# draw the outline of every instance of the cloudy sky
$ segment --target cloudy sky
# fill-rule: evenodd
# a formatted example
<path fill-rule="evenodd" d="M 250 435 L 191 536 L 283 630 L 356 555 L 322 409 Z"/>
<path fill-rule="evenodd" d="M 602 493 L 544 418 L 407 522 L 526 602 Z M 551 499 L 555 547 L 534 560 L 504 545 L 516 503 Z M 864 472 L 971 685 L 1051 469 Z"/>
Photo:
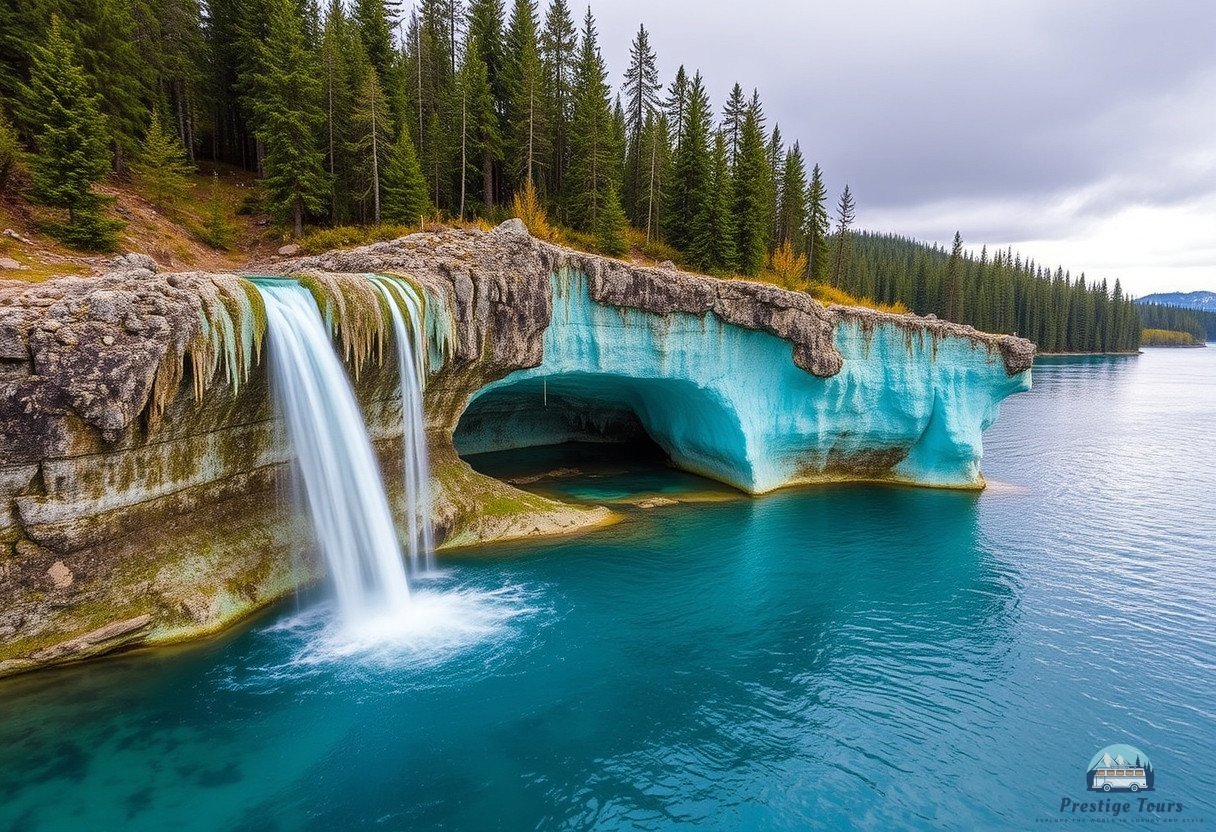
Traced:
<path fill-rule="evenodd" d="M 599 0 L 593 4 L 613 82 L 619 86 L 627 58 L 627 45 L 642 21 L 650 31 L 666 85 L 680 63 L 701 70 L 718 111 L 734 81 L 759 88 L 771 124 L 776 120 L 787 140 L 799 139 L 806 157 L 822 164 L 834 195 L 847 181 L 859 200 L 858 226 L 947 243 L 958 229 L 970 246 L 1013 247 L 1038 261 L 1122 282 L 1135 295 L 1168 290 L 1216 289 L 1216 0 L 841 0 L 806 2 L 699 0 Z"/>

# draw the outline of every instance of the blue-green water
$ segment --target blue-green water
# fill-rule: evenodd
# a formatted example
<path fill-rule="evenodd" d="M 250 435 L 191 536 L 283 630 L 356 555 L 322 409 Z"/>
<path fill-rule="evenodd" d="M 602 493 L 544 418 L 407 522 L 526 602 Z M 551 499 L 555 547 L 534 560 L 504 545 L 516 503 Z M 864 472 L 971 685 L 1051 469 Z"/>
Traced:
<path fill-rule="evenodd" d="M 446 558 L 447 576 L 417 593 L 438 625 L 419 627 L 408 649 L 363 654 L 327 639 L 323 606 L 302 598 L 220 641 L 177 651 L 140 654 L 0 683 L 0 830 L 662 829 L 694 824 L 706 829 L 1017 829 L 1060 818 L 1061 797 L 1083 798 L 1087 761 L 1104 745 L 1127 742 L 1151 754 L 1158 774 L 1152 800 L 1184 804 L 1171 818 L 1216 823 L 1216 467 L 1216 350 L 1150 350 L 1138 358 L 1050 360 L 1035 366 L 1035 392 L 1010 399 L 986 440 L 985 472 L 994 485 L 982 495 L 865 485 L 786 492 L 761 498 L 629 510 L 628 521 L 588 536 Z M 586 494 L 628 491 L 629 475 L 582 476 L 562 486 Z M 660 471 L 636 474 L 637 488 L 679 494 Z"/>

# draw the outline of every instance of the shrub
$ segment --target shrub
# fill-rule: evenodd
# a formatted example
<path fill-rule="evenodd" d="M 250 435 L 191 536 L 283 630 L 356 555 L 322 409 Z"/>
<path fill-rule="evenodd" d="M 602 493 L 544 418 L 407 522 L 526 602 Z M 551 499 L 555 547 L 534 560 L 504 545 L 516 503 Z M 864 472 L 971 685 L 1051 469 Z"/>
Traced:
<path fill-rule="evenodd" d="M 1204 342 L 1197 340 L 1194 336 L 1187 332 L 1172 330 L 1146 328 L 1142 330 L 1140 342 L 1141 346 L 1202 346 Z"/>
<path fill-rule="evenodd" d="M 212 177 L 212 186 L 206 215 L 202 226 L 196 233 L 203 242 L 217 249 L 226 250 L 232 246 L 235 235 L 235 229 L 232 222 L 228 217 L 220 189 L 218 175 L 213 172 Z"/>
<path fill-rule="evenodd" d="M 172 201 L 181 198 L 192 185 L 191 178 L 195 168 L 188 161 L 182 144 L 174 134 L 163 127 L 159 114 L 154 111 L 150 125 L 145 136 L 139 157 L 134 165 L 135 171 L 148 191 L 150 201 L 158 208 L 163 208 Z"/>
<path fill-rule="evenodd" d="M 790 241 L 786 240 L 779 249 L 772 254 L 771 265 L 773 271 L 782 285 L 788 288 L 795 289 L 801 288 L 804 282 L 807 265 L 807 256 L 803 253 L 795 254 Z"/>
<path fill-rule="evenodd" d="M 553 228 L 550 224 L 546 213 L 540 201 L 533 183 L 529 180 L 522 189 L 515 194 L 512 201 L 512 214 L 523 222 L 531 235 L 539 239 L 553 241 L 555 237 Z"/>
<path fill-rule="evenodd" d="M 890 304 L 881 303 L 867 298 L 860 298 L 824 283 L 811 283 L 809 294 L 817 300 L 826 305 L 857 306 L 894 314 L 905 314 L 909 312 L 908 308 L 901 302 Z"/>

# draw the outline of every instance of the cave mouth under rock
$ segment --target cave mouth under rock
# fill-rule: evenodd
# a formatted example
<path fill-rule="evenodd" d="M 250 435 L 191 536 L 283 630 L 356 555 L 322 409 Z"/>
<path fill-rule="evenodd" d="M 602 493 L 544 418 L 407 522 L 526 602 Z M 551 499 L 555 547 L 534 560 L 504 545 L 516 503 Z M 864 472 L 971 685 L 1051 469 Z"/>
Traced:
<path fill-rule="evenodd" d="M 738 486 L 719 471 L 737 470 L 742 449 L 742 434 L 735 413 L 709 391 L 682 380 L 640 379 L 608 374 L 575 373 L 510 379 L 491 385 L 474 398 L 459 421 L 452 439 L 457 453 L 480 473 L 517 484 L 535 481 L 545 475 L 613 469 L 654 470 L 673 467 Z"/>

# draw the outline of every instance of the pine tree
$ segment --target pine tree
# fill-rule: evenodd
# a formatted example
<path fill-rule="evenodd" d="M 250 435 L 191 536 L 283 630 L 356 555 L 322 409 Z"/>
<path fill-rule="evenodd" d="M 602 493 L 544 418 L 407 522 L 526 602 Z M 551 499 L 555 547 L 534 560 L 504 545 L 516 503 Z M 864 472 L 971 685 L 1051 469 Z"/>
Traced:
<path fill-rule="evenodd" d="M 595 228 L 597 248 L 603 253 L 615 257 L 624 256 L 628 250 L 626 234 L 627 223 L 614 182 L 609 182 L 606 189 L 598 215 Z"/>
<path fill-rule="evenodd" d="M 658 111 L 660 83 L 658 78 L 657 59 L 649 41 L 649 36 L 644 26 L 640 26 L 630 49 L 630 62 L 625 75 L 624 90 L 626 99 L 625 112 L 626 186 L 624 191 L 627 213 L 633 222 L 640 225 L 643 216 L 640 212 L 641 196 L 644 190 L 647 152 L 643 145 L 643 135 L 647 124 Z"/>
<path fill-rule="evenodd" d="M 850 243 L 849 230 L 855 218 L 855 204 L 849 187 L 846 183 L 837 206 L 837 222 L 835 263 L 832 278 L 832 285 L 838 288 L 845 288 L 845 281 L 849 259 Z"/>
<path fill-rule="evenodd" d="M 463 17 L 461 4 L 452 0 L 423 0 L 413 21 L 404 65 L 409 68 L 410 112 L 408 120 L 432 203 L 456 212 L 457 194 L 465 181 L 464 167 L 452 165 L 460 159 L 463 132 L 461 120 L 465 103 L 459 87 L 456 65 L 457 30 Z"/>
<path fill-rule="evenodd" d="M 80 63 L 93 92 L 99 95 L 99 105 L 109 135 L 113 170 L 120 175 L 125 172 L 126 158 L 132 154 L 145 127 L 153 84 L 151 67 L 136 35 L 131 4 L 122 0 L 94 0 L 85 3 L 64 5 L 63 9 L 72 25 L 63 30 L 74 41 Z"/>
<path fill-rule="evenodd" d="M 273 214 L 280 223 L 290 223 L 295 237 L 302 236 L 305 215 L 322 212 L 329 193 L 329 182 L 324 170 L 324 154 L 318 143 L 323 114 L 320 106 L 321 86 L 315 75 L 306 47 L 302 25 L 292 0 L 270 0 L 267 40 L 259 49 L 257 57 L 256 82 L 262 94 L 257 103 L 259 139 L 265 144 L 265 183 Z"/>
<path fill-rule="evenodd" d="M 31 80 L 25 91 L 27 119 L 38 126 L 34 134 L 36 150 L 32 172 L 34 196 L 42 203 L 68 211 L 68 222 L 54 231 L 68 243 L 85 248 L 104 250 L 115 245 L 118 225 L 103 216 L 106 201 L 93 191 L 93 185 L 103 179 L 109 169 L 105 125 L 96 97 L 90 90 L 84 72 L 76 60 L 75 50 L 63 31 L 59 17 L 53 16 L 45 45 L 35 46 L 32 51 Z"/>
<path fill-rule="evenodd" d="M 570 137 L 569 133 L 574 101 L 574 67 L 578 40 L 574 23 L 565 0 L 553 0 L 547 12 L 541 39 L 541 51 L 545 96 L 544 111 L 550 137 L 550 158 L 545 180 L 548 198 L 559 207 L 559 215 L 564 215 L 565 195 L 565 179 L 570 161 Z"/>
<path fill-rule="evenodd" d="M 391 23 L 385 0 L 354 0 L 351 14 L 351 18 L 362 45 L 363 49 L 383 88 L 394 73 L 395 53 L 392 42 Z"/>
<path fill-rule="evenodd" d="M 502 140 L 487 68 L 482 57 L 483 51 L 478 47 L 476 36 L 471 35 L 461 65 L 459 82 L 461 138 L 460 142 L 461 168 L 460 215 L 464 217 L 468 183 L 472 176 L 477 182 L 474 192 L 478 194 L 485 209 L 493 206 L 494 192 L 494 163 L 501 155 Z"/>
<path fill-rule="evenodd" d="M 740 270 L 743 274 L 754 275 L 761 273 L 767 258 L 767 241 L 771 210 L 769 176 L 769 168 L 764 139 L 759 122 L 759 110 L 757 106 L 749 106 L 742 132 L 734 180 L 735 198 L 735 219 L 739 228 L 736 247 Z"/>
<path fill-rule="evenodd" d="M 202 9 L 198 0 L 142 0 L 132 5 L 136 35 L 139 40 L 155 47 L 144 51 L 143 57 L 150 64 L 152 88 L 167 102 L 166 126 L 172 124 L 181 140 L 188 161 L 195 163 L 197 105 L 206 99 L 204 84 L 208 58 L 204 41 Z"/>
<path fill-rule="evenodd" d="M 352 93 L 351 72 L 352 33 L 341 0 L 331 0 L 321 32 L 319 51 L 325 130 L 326 169 L 331 179 L 330 208 L 329 213 L 331 222 L 340 223 L 349 218 L 350 207 L 353 201 L 353 167 L 350 157 L 349 146 L 351 142 L 350 128 L 354 106 Z"/>
<path fill-rule="evenodd" d="M 724 109 L 722 126 L 727 139 L 728 158 L 733 173 L 738 163 L 739 149 L 748 108 L 741 85 L 736 81 Z"/>
<path fill-rule="evenodd" d="M 195 168 L 187 161 L 184 149 L 177 138 L 163 128 L 159 113 L 153 111 L 151 123 L 145 136 L 142 148 L 134 166 L 135 171 L 148 190 L 150 201 L 159 208 L 165 207 L 170 201 L 180 198 L 191 186 L 190 178 Z"/>
<path fill-rule="evenodd" d="M 23 155 L 19 137 L 1 109 L 0 111 L 0 196 L 5 195 L 10 180 L 21 164 Z"/>
<path fill-rule="evenodd" d="M 828 239 L 830 231 L 829 218 L 827 207 L 827 194 L 820 167 L 817 163 L 813 168 L 807 198 L 807 227 L 806 231 L 809 277 L 813 282 L 826 283 L 828 279 L 830 266 L 828 248 Z"/>
<path fill-rule="evenodd" d="M 767 179 L 769 187 L 769 212 L 770 224 L 767 237 L 767 246 L 770 251 L 774 248 L 779 240 L 780 232 L 778 226 L 782 196 L 781 189 L 785 155 L 785 150 L 782 136 L 779 125 L 775 125 L 771 134 L 767 149 L 767 153 L 769 169 Z"/>
<path fill-rule="evenodd" d="M 807 223 L 807 187 L 805 167 L 799 144 L 795 142 L 786 155 L 782 171 L 781 198 L 778 216 L 778 244 L 789 243 L 797 254 L 805 251 L 805 227 Z"/>
<path fill-rule="evenodd" d="M 644 131 L 642 145 L 645 159 L 643 190 L 639 198 L 638 211 L 643 220 L 647 242 L 660 236 L 663 220 L 663 207 L 666 201 L 666 188 L 671 162 L 670 131 L 665 114 L 650 116 Z"/>
<path fill-rule="evenodd" d="M 508 48 L 505 71 L 510 95 L 508 118 L 510 130 L 511 178 L 521 188 L 523 183 L 536 181 L 537 165 L 547 158 L 548 141 L 543 70 L 541 60 L 535 3 L 531 0 L 516 0 L 507 36 Z"/>
<path fill-rule="evenodd" d="M 706 239 L 710 193 L 712 181 L 712 166 L 709 103 L 700 74 L 696 73 L 688 86 L 682 131 L 683 140 L 675 150 L 666 211 L 667 219 L 666 231 L 668 242 L 677 248 L 686 250 L 691 263 L 704 267 L 708 265 L 712 256 L 710 252 L 698 247 Z"/>
<path fill-rule="evenodd" d="M 504 72 L 506 60 L 504 46 L 503 28 L 504 12 L 503 0 L 471 0 L 468 13 L 468 35 L 466 43 L 466 49 L 473 44 L 486 68 L 488 81 L 496 107 L 504 107 L 508 97 Z"/>
<path fill-rule="evenodd" d="M 413 224 L 432 211 L 428 197 L 426 183 L 422 175 L 416 152 L 408 129 L 402 129 L 393 145 L 384 170 L 382 193 L 383 198 L 382 215 L 386 221 L 401 224 Z"/>
<path fill-rule="evenodd" d="M 232 223 L 228 217 L 219 184 L 218 174 L 213 172 L 210 194 L 206 213 L 200 235 L 202 241 L 216 249 L 227 250 L 232 246 L 235 233 Z"/>
<path fill-rule="evenodd" d="M 490 95 L 490 110 L 497 121 L 493 126 L 486 122 L 479 123 L 481 138 L 479 142 L 482 171 L 482 202 L 489 209 L 497 204 L 503 178 L 504 144 L 502 137 L 504 133 L 507 104 L 510 96 L 507 84 L 503 30 L 504 9 L 502 0 L 471 0 L 468 14 L 468 34 L 465 49 L 476 49 L 481 64 L 485 67 L 486 77 Z"/>
<path fill-rule="evenodd" d="M 952 245 L 952 249 L 947 268 L 944 285 L 944 316 L 948 321 L 962 322 L 963 312 L 964 281 L 963 276 L 963 243 L 960 232 L 956 231 Z"/>
<path fill-rule="evenodd" d="M 707 194 L 699 210 L 705 215 L 693 223 L 696 235 L 689 254 L 698 266 L 712 272 L 731 274 L 739 270 L 735 244 L 736 230 L 734 218 L 734 199 L 726 137 L 723 131 L 715 131 L 711 173 Z"/>
<path fill-rule="evenodd" d="M 678 151 L 682 143 L 683 137 L 683 127 L 685 123 L 689 84 L 684 66 L 681 65 L 668 91 L 668 96 L 663 105 L 667 119 L 672 131 L 672 141 L 673 151 Z"/>
<path fill-rule="evenodd" d="M 571 159 L 567 185 L 568 215 L 575 228 L 592 231 L 598 228 L 599 214 L 619 176 L 619 149 L 615 146 L 613 116 L 606 79 L 607 73 L 598 45 L 594 19 L 589 10 L 586 16 L 575 74 L 574 105 L 570 134 Z"/>
<path fill-rule="evenodd" d="M 361 198 L 365 200 L 370 196 L 372 201 L 371 220 L 377 224 L 381 221 L 382 207 L 381 194 L 382 174 L 392 150 L 392 117 L 377 74 L 371 66 L 365 70 L 352 115 L 351 128 L 352 138 L 349 149 L 352 156 L 356 178 L 361 187 Z"/>

